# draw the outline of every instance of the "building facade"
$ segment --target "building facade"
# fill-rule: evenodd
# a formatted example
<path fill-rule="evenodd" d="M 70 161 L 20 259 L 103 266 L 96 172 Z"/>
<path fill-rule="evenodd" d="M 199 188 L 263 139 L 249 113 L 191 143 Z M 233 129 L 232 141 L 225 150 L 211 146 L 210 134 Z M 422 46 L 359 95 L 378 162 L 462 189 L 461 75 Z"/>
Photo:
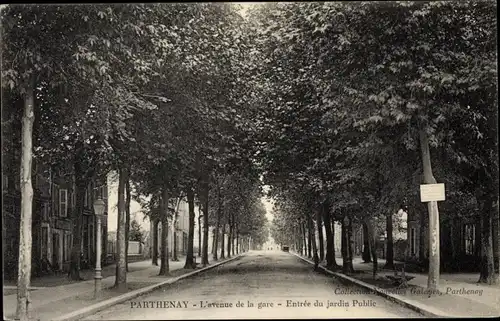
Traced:
<path fill-rule="evenodd" d="M 73 238 L 73 216 L 75 209 L 75 187 L 72 178 L 34 160 L 32 180 L 33 188 L 32 255 L 32 275 L 37 276 L 57 272 L 66 272 L 69 268 Z M 12 164 L 3 163 L 2 183 L 3 209 L 2 214 L 3 224 L 4 264 L 7 278 L 14 278 L 17 273 L 17 266 L 19 251 L 20 210 L 21 200 L 19 177 L 7 170 Z M 84 214 L 82 218 L 82 243 L 81 247 L 82 259 L 82 268 L 89 268 L 95 265 L 96 242 L 95 238 L 96 232 L 95 217 L 92 204 L 95 198 L 102 198 L 106 203 L 107 199 L 107 186 L 95 180 L 90 183 L 85 192 Z M 107 220 L 103 219 L 102 229 L 103 241 L 107 233 Z M 103 246 L 104 258 L 107 247 Z"/>
<path fill-rule="evenodd" d="M 480 226 L 478 217 L 473 215 L 455 216 L 448 218 L 444 214 L 440 218 L 440 259 L 442 271 L 453 271 L 478 272 L 481 259 L 480 255 L 481 251 Z M 413 262 L 419 262 L 422 255 L 426 264 L 428 257 L 428 215 L 426 212 L 422 215 L 416 211 L 409 212 L 408 227 L 408 245 L 407 260 Z"/>

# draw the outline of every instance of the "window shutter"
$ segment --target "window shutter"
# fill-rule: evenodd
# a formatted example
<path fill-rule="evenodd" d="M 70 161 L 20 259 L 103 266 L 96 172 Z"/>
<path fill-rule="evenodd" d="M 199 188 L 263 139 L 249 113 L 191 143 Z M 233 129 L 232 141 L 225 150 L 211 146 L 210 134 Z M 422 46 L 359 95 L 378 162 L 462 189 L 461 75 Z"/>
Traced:
<path fill-rule="evenodd" d="M 59 213 L 61 217 L 67 217 L 68 198 L 68 196 L 67 189 L 60 189 L 59 194 Z"/>
<path fill-rule="evenodd" d="M 53 211 L 53 215 L 57 217 L 58 215 L 59 217 L 59 195 L 60 197 L 59 187 L 57 184 L 53 184 L 53 205 L 52 207 Z"/>

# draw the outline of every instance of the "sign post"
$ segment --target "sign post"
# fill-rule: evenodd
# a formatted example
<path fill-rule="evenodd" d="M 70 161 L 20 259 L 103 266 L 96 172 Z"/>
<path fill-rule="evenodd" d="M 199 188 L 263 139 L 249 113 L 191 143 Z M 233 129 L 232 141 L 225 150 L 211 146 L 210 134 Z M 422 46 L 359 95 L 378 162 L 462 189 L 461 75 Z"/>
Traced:
<path fill-rule="evenodd" d="M 421 127 L 419 132 L 422 156 L 424 185 L 421 185 L 421 202 L 427 202 L 429 215 L 429 224 L 428 228 L 429 242 L 429 267 L 427 288 L 432 291 L 437 290 L 440 276 L 440 261 L 439 212 L 437 202 L 445 199 L 444 190 L 444 184 L 437 184 L 436 180 L 433 175 L 431 163 L 429 137 L 425 127 Z"/>
<path fill-rule="evenodd" d="M 420 192 L 421 202 L 445 201 L 445 188 L 444 184 L 440 183 L 442 184 L 426 184 L 420 185 Z"/>
<path fill-rule="evenodd" d="M 437 288 L 439 281 L 440 258 L 439 239 L 439 215 L 437 201 L 445 201 L 445 189 L 444 184 L 424 184 L 420 186 L 420 192 L 421 202 L 428 202 L 429 222 L 429 265 L 428 288 L 434 290 Z"/>

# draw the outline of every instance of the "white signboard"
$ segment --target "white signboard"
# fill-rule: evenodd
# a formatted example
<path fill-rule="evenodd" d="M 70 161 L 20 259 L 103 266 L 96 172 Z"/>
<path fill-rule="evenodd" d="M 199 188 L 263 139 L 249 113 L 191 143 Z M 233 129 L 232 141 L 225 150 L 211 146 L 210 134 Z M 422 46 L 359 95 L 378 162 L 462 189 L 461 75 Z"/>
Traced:
<path fill-rule="evenodd" d="M 440 201 L 444 201 L 445 199 L 445 187 L 443 183 L 439 183 L 441 184 L 426 184 L 420 185 L 420 192 L 421 202 Z"/>

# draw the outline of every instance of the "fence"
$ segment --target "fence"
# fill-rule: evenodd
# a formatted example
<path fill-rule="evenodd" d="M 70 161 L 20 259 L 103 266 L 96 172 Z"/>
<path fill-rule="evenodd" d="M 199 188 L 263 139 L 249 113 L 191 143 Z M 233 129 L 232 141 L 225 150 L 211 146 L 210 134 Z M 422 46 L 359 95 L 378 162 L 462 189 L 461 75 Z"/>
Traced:
<path fill-rule="evenodd" d="M 142 243 L 141 242 L 133 241 L 129 241 L 128 246 L 128 255 L 129 260 L 134 258 L 141 257 L 142 259 L 144 252 L 144 247 Z M 116 258 L 117 253 L 116 252 L 116 240 L 108 240 L 107 243 L 107 247 L 108 261 L 110 261 L 114 262 Z"/>

